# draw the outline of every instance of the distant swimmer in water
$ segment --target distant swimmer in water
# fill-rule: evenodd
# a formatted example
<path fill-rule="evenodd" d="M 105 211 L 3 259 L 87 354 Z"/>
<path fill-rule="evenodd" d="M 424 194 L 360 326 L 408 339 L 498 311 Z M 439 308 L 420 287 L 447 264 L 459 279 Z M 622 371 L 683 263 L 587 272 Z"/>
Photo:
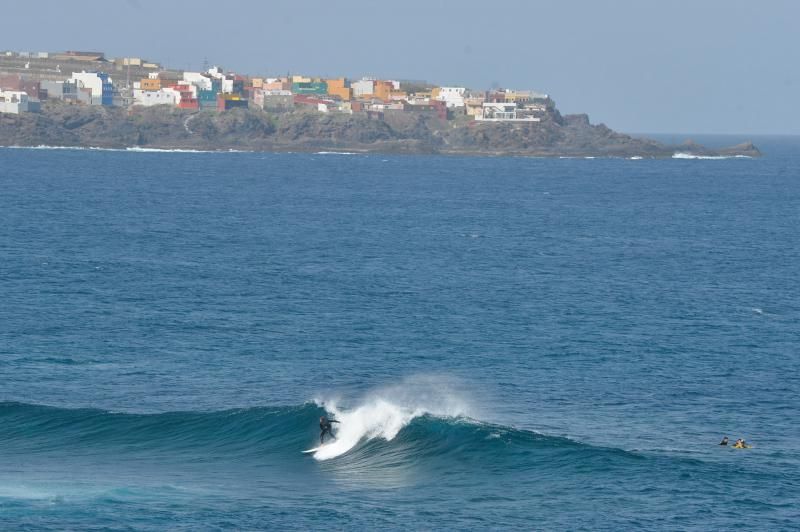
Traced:
<path fill-rule="evenodd" d="M 722 440 L 719 444 L 719 445 L 723 446 L 727 446 L 729 441 L 729 438 L 726 436 L 724 436 Z"/>
<path fill-rule="evenodd" d="M 321 432 L 320 437 L 320 444 L 323 444 L 324 437 L 326 433 L 330 435 L 331 438 L 335 437 L 332 432 L 332 423 L 338 423 L 340 422 L 323 416 L 320 419 L 320 428 Z"/>
<path fill-rule="evenodd" d="M 741 449 L 751 448 L 751 446 L 746 443 L 745 440 L 740 438 L 741 439 L 737 439 L 732 448 Z"/>

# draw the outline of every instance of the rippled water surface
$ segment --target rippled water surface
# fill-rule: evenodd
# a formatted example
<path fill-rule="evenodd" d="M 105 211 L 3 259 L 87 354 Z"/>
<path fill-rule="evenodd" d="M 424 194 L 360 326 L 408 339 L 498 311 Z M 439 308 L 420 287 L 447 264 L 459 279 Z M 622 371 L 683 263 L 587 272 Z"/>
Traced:
<path fill-rule="evenodd" d="M 800 139 L 761 139 L 763 159 L 669 160 L 475 158 L 325 154 L 143 153 L 86 150 L 0 149 L 0 527 L 45 529 L 370 528 L 526 528 L 787 529 L 800 521 L 800 352 Z M 300 453 L 319 444 L 318 417 L 326 412 L 340 420 L 337 442 L 315 453 Z M 754 448 L 738 451 L 716 445 L 723 435 L 749 440 Z"/>

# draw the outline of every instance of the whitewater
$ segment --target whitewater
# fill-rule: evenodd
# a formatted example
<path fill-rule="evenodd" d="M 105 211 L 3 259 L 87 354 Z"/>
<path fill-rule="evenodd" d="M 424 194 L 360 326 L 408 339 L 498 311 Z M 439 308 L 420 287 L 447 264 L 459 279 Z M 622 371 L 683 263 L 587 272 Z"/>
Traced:
<path fill-rule="evenodd" d="M 339 407 L 339 401 L 335 399 L 314 401 L 338 422 L 335 441 L 322 446 L 313 456 L 320 461 L 337 457 L 349 451 L 360 443 L 378 438 L 388 442 L 394 439 L 402 429 L 415 419 L 424 416 L 430 416 L 445 420 L 456 420 L 467 416 L 469 408 L 468 403 L 455 391 L 462 385 L 444 377 L 413 376 L 402 379 L 402 383 L 370 392 L 357 406 L 349 409 Z"/>

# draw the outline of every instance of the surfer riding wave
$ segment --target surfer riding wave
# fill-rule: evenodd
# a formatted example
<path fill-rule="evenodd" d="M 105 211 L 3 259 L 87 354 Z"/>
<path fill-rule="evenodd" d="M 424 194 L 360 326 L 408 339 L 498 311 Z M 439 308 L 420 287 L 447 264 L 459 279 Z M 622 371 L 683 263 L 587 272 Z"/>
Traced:
<path fill-rule="evenodd" d="M 324 444 L 324 438 L 325 434 L 329 434 L 331 438 L 335 438 L 332 432 L 332 423 L 339 423 L 339 421 L 332 419 L 328 419 L 325 415 L 320 418 L 320 431 L 321 429 L 320 438 L 320 445 Z"/>

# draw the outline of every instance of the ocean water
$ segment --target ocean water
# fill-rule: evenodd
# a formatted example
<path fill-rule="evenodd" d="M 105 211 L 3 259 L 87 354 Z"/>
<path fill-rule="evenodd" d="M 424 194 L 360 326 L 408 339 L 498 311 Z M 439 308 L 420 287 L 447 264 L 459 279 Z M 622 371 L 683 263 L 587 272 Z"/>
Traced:
<path fill-rule="evenodd" d="M 800 523 L 800 138 L 761 139 L 762 159 L 687 160 L 549 159 L 314 154 L 180 153 L 0 148 L 0 528 L 5 529 L 533 529 L 792 529 Z M 318 417 L 326 412 L 340 421 L 337 441 L 315 453 L 300 452 L 318 445 Z M 716 445 L 723 436 L 748 439 L 754 448 L 740 451 Z"/>

